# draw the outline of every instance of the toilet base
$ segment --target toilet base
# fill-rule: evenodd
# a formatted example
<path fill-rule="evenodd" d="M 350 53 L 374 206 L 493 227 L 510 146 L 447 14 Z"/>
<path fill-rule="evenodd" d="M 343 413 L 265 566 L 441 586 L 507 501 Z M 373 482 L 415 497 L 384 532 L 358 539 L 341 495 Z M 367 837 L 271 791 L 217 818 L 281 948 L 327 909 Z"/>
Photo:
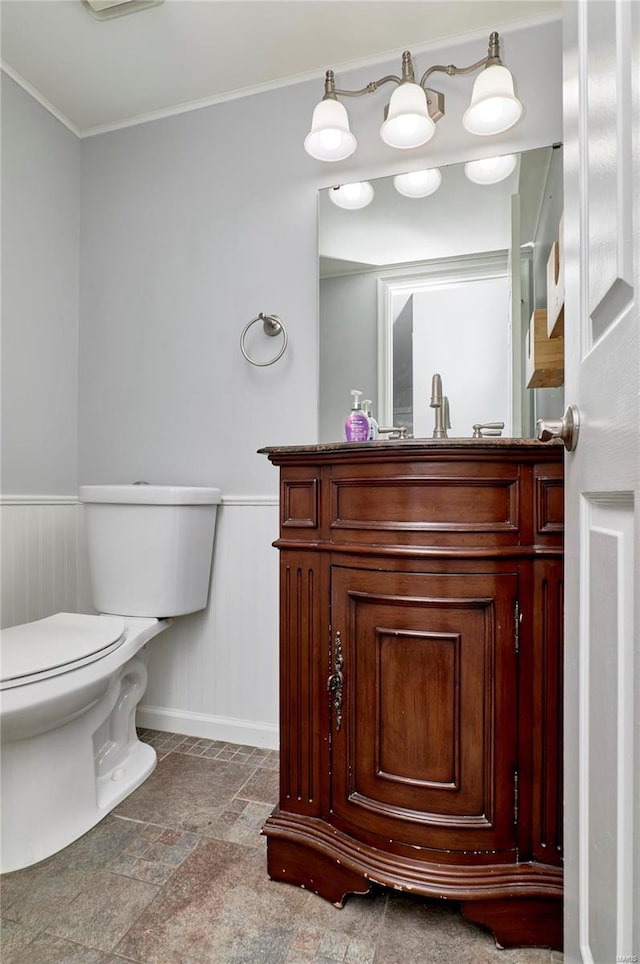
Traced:
<path fill-rule="evenodd" d="M 155 768 L 158 759 L 152 747 L 139 741 L 130 747 L 129 756 L 123 767 L 124 775 L 116 781 L 112 781 L 107 774 L 96 782 L 99 801 L 95 806 L 85 806 L 79 809 L 77 805 L 66 813 L 51 802 L 54 797 L 60 798 L 59 788 L 49 784 L 50 793 L 46 808 L 48 812 L 42 819 L 44 823 L 33 822 L 33 808 L 23 812 L 27 819 L 17 820 L 15 812 L 3 814 L 1 874 L 7 873 L 25 868 L 41 861 L 61 850 L 78 839 L 95 826 L 124 799 L 145 781 Z"/>
<path fill-rule="evenodd" d="M 138 740 L 129 745 L 127 757 L 124 763 L 114 767 L 112 771 L 98 778 L 97 783 L 98 806 L 105 816 L 110 811 L 146 780 L 153 771 L 157 763 L 157 757 L 154 748 Z"/>
<path fill-rule="evenodd" d="M 54 718 L 51 728 L 24 738 L 8 739 L 2 737 L 2 835 L 0 851 L 2 873 L 18 870 L 43 860 L 73 842 L 93 827 L 145 780 L 155 768 L 157 758 L 154 749 L 138 739 L 135 726 L 135 710 L 146 689 L 148 654 L 144 643 L 168 625 L 166 621 L 130 619 L 127 638 L 120 648 L 102 660 L 68 674 L 69 679 L 78 673 L 76 681 L 61 677 L 31 685 L 41 688 L 40 694 L 29 694 L 31 717 L 50 708 L 52 713 L 65 703 L 64 694 L 54 692 L 55 687 L 69 686 L 78 703 L 78 693 L 86 692 L 87 706 L 56 726 Z M 19 700 L 19 687 L 2 694 Z"/>

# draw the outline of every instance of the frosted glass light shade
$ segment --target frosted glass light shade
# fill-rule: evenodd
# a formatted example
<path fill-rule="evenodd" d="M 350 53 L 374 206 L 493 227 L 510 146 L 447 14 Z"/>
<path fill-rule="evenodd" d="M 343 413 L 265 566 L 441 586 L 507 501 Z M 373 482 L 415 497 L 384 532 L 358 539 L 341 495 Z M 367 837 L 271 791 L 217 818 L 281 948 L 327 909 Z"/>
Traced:
<path fill-rule="evenodd" d="M 418 83 L 406 82 L 399 85 L 392 95 L 389 104 L 387 118 L 381 127 L 380 132 L 383 141 L 390 146 L 401 149 L 409 149 L 423 145 L 432 137 L 435 130 L 435 124 L 428 113 L 426 93 Z"/>
<path fill-rule="evenodd" d="M 403 174 L 395 176 L 393 180 L 395 189 L 402 195 L 411 198 L 418 198 L 425 197 L 435 192 L 441 184 L 442 176 L 439 168 L 433 168 Z"/>
<path fill-rule="evenodd" d="M 374 190 L 371 184 L 365 181 L 346 184 L 330 189 L 329 194 L 330 200 L 337 206 L 349 210 L 353 210 L 366 207 L 373 199 L 374 195 Z"/>
<path fill-rule="evenodd" d="M 475 81 L 470 105 L 463 117 L 463 125 L 469 132 L 480 135 L 498 134 L 511 128 L 519 119 L 522 113 L 522 103 L 515 97 L 512 75 L 504 65 L 494 64 L 483 70 Z"/>
<path fill-rule="evenodd" d="M 311 129 L 304 142 L 304 147 L 308 154 L 319 160 L 326 161 L 339 161 L 347 158 L 355 151 L 357 144 L 355 136 L 350 132 L 348 117 L 345 107 L 338 100 L 324 99 L 315 107 L 312 117 Z"/>
<path fill-rule="evenodd" d="M 481 185 L 489 185 L 497 183 L 507 178 L 515 169 L 517 160 L 514 154 L 500 156 L 472 161 L 465 164 L 465 174 L 470 181 Z"/>

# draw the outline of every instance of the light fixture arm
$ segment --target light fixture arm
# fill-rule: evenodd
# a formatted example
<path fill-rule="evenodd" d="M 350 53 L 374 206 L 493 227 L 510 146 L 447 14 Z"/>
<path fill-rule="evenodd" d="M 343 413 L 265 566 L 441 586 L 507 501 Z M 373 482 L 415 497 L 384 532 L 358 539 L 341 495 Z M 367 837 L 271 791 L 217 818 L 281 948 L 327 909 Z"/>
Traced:
<path fill-rule="evenodd" d="M 333 88 L 333 96 L 349 96 L 354 97 L 361 96 L 365 94 L 373 93 L 382 86 L 387 83 L 392 83 L 399 84 L 402 82 L 401 78 L 395 75 L 388 75 L 378 80 L 370 82 L 363 88 L 356 90 L 335 89 L 335 85 Z M 327 71 L 326 78 L 330 73 L 333 77 L 333 71 Z M 325 91 L 326 89 L 327 80 L 325 78 Z"/>
<path fill-rule="evenodd" d="M 429 76 L 435 72 L 443 72 L 450 76 L 471 74 L 483 68 L 497 64 L 501 65 L 499 33 L 492 32 L 489 39 L 488 56 L 466 67 L 458 67 L 454 65 L 435 65 L 427 69 L 422 76 L 419 85 L 426 89 L 426 82 Z"/>
<path fill-rule="evenodd" d="M 386 83 L 393 83 L 397 85 L 407 82 L 416 82 L 412 58 L 410 51 L 404 51 L 402 57 L 402 78 L 395 75 L 387 75 L 377 80 L 369 82 L 366 86 L 358 90 L 336 89 L 335 84 L 335 75 L 332 69 L 327 70 L 325 76 L 325 90 L 324 99 L 337 99 L 337 97 L 356 97 L 373 93 Z M 450 76 L 469 74 L 493 64 L 501 64 L 499 33 L 492 32 L 489 39 L 488 55 L 484 58 L 467 67 L 458 67 L 454 65 L 435 65 L 427 69 L 421 77 L 420 86 L 427 90 L 426 80 L 433 72 L 443 72 Z"/>
<path fill-rule="evenodd" d="M 393 83 L 397 85 L 406 82 L 411 82 L 415 83 L 415 75 L 413 65 L 412 56 L 409 51 L 404 51 L 402 57 L 402 78 L 395 75 L 387 75 L 377 80 L 368 83 L 365 87 L 358 90 L 353 90 L 335 89 L 335 83 L 334 72 L 328 69 L 325 76 L 325 97 L 348 96 L 361 96 L 366 94 L 373 93 L 382 86 L 388 83 Z"/>

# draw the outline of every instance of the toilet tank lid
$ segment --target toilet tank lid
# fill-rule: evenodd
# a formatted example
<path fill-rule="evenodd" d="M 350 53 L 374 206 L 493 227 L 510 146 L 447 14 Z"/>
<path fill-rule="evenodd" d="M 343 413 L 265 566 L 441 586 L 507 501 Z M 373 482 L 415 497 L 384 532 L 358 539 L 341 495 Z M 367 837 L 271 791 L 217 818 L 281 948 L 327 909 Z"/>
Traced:
<path fill-rule="evenodd" d="M 212 487 L 159 485 L 143 483 L 139 484 L 91 485 L 80 486 L 79 491 L 79 500 L 88 503 L 144 504 L 153 505 L 190 505 L 217 504 L 221 502 L 221 489 Z"/>

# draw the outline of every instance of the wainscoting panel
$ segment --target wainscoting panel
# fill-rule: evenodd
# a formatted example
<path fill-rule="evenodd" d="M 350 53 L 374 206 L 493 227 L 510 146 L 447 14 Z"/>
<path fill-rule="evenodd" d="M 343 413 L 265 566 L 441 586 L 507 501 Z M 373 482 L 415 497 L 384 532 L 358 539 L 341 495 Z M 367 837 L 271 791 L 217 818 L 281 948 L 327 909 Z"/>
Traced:
<path fill-rule="evenodd" d="M 209 604 L 205 611 L 176 619 L 173 625 L 150 643 L 149 685 L 138 718 L 140 725 L 214 739 L 278 748 L 278 553 L 271 545 L 279 532 L 278 503 L 274 497 L 232 497 L 219 506 Z M 42 618 L 58 611 L 91 612 L 83 528 L 83 509 L 75 497 L 11 496 L 2 498 L 0 522 L 2 526 L 1 613 L 3 627 Z"/>
<path fill-rule="evenodd" d="M 278 744 L 278 554 L 271 544 L 279 535 L 278 500 L 270 497 L 225 497 L 218 513 L 209 604 L 205 611 L 177 619 L 173 625 L 150 643 L 149 680 L 148 689 L 138 713 L 138 722 L 142 725 L 201 737 L 275 748 Z"/>
<path fill-rule="evenodd" d="M 0 504 L 0 519 L 2 542 L 0 592 L 1 626 L 5 627 L 42 618 L 60 611 L 76 612 L 77 608 L 77 555 L 79 507 L 76 497 L 54 496 L 4 496 Z"/>

